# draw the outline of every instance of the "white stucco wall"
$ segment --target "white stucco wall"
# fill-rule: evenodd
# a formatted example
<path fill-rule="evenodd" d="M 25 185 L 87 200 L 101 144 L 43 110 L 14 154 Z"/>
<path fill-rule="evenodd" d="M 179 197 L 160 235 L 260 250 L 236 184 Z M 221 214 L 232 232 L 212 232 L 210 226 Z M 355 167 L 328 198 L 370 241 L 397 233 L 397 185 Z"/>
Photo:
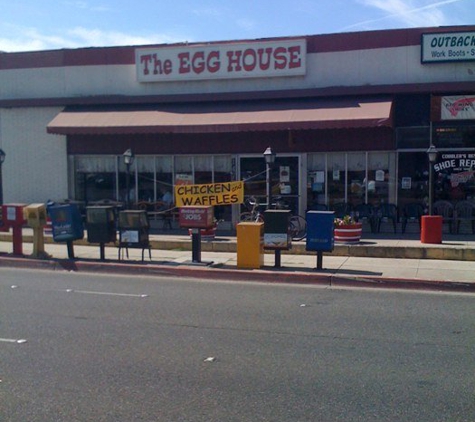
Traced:
<path fill-rule="evenodd" d="M 136 78 L 135 65 L 97 65 L 55 68 L 20 69 L 0 71 L 0 99 L 47 98 L 107 95 L 155 95 L 211 93 L 322 88 L 328 87 L 384 85 L 441 82 L 458 82 L 475 81 L 475 64 L 471 62 L 426 64 L 420 64 L 420 46 L 347 51 L 330 53 L 315 53 L 307 55 L 307 72 L 305 76 L 270 78 L 202 81 L 139 83 Z"/>
<path fill-rule="evenodd" d="M 63 199 L 68 197 L 66 140 L 64 136 L 50 135 L 46 134 L 46 126 L 61 110 L 61 108 L 28 108 L 0 109 L 0 147 L 6 152 L 6 159 L 3 165 L 3 185 L 4 203 L 26 203 L 45 202 L 49 199 Z"/>

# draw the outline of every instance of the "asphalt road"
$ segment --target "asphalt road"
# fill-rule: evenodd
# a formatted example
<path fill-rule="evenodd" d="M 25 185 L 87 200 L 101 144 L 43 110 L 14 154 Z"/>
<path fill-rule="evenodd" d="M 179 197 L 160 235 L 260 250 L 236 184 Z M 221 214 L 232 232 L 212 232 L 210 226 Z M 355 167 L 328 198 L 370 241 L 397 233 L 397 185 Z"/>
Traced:
<path fill-rule="evenodd" d="M 475 295 L 338 289 L 293 285 L 256 284 L 138 277 L 103 276 L 72 273 L 0 269 L 0 420 L 4 422 L 145 421 L 204 421 L 208 422 L 251 421 L 313 421 L 475 421 Z"/>

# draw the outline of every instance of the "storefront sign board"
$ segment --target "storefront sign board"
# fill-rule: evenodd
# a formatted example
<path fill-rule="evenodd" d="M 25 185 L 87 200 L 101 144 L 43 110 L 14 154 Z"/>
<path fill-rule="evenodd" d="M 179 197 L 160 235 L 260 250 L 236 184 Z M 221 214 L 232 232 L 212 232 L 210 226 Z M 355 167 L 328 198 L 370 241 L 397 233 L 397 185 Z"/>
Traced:
<path fill-rule="evenodd" d="M 205 206 L 241 204 L 244 200 L 244 183 L 241 181 L 236 181 L 234 182 L 228 182 L 213 184 L 185 185 L 175 185 L 175 201 L 177 207 L 190 206 Z"/>
<path fill-rule="evenodd" d="M 136 50 L 136 73 L 138 82 L 157 82 L 194 80 L 252 78 L 293 76 L 306 75 L 306 39 L 301 39 L 248 43 L 231 43 L 170 47 L 140 48 Z"/>
<path fill-rule="evenodd" d="M 422 35 L 421 46 L 421 62 L 424 63 L 451 62 L 462 61 L 471 61 L 475 60 L 475 32 L 450 32 L 448 33 L 428 33 Z"/>
<path fill-rule="evenodd" d="M 460 185 L 466 185 L 468 184 L 473 185 L 475 178 L 475 152 L 460 152 L 445 152 L 440 155 L 438 161 L 434 165 L 434 170 L 437 175 L 445 174 L 452 188 L 456 188 Z"/>
<path fill-rule="evenodd" d="M 441 120 L 468 120 L 475 119 L 475 95 L 467 95 L 465 96 L 447 96 L 441 97 Z"/>

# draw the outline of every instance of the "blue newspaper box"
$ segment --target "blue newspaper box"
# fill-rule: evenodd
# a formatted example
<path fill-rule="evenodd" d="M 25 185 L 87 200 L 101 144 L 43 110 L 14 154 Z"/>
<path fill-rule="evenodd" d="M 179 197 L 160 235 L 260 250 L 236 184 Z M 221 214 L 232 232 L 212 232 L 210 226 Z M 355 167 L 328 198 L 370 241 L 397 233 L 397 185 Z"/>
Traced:
<path fill-rule="evenodd" d="M 53 240 L 56 242 L 69 242 L 84 238 L 84 228 L 81 215 L 80 214 L 79 209 L 76 204 L 65 204 L 63 205 L 52 205 L 48 206 L 48 212 L 51 218 L 52 226 Z"/>
<path fill-rule="evenodd" d="M 334 247 L 334 211 L 308 211 L 306 215 L 307 227 L 306 250 L 309 251 L 318 251 L 322 252 L 327 251 L 333 251 Z"/>

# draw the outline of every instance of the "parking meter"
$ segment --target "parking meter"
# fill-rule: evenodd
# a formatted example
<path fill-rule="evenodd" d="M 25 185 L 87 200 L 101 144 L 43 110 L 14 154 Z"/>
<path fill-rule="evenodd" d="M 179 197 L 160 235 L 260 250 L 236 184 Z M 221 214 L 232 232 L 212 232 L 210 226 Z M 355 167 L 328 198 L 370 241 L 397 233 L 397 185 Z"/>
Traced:
<path fill-rule="evenodd" d="M 26 204 L 2 204 L 2 213 L 3 223 L 6 228 L 12 228 L 13 254 L 15 255 L 23 255 L 22 242 L 22 228 L 26 221 L 23 214 L 23 209 Z"/>
<path fill-rule="evenodd" d="M 26 224 L 33 229 L 33 252 L 32 256 L 36 258 L 46 257 L 47 255 L 44 248 L 44 228 L 47 223 L 46 212 L 46 208 L 45 204 L 40 203 L 36 204 L 31 204 L 25 207 L 23 211 L 24 213 L 24 219 L 26 220 Z"/>
<path fill-rule="evenodd" d="M 68 256 L 70 259 L 74 259 L 73 241 L 81 239 L 84 237 L 84 227 L 79 210 L 76 204 L 62 204 L 60 205 L 55 204 L 47 206 L 47 210 L 51 218 L 53 239 L 56 242 L 66 242 L 68 250 Z"/>

